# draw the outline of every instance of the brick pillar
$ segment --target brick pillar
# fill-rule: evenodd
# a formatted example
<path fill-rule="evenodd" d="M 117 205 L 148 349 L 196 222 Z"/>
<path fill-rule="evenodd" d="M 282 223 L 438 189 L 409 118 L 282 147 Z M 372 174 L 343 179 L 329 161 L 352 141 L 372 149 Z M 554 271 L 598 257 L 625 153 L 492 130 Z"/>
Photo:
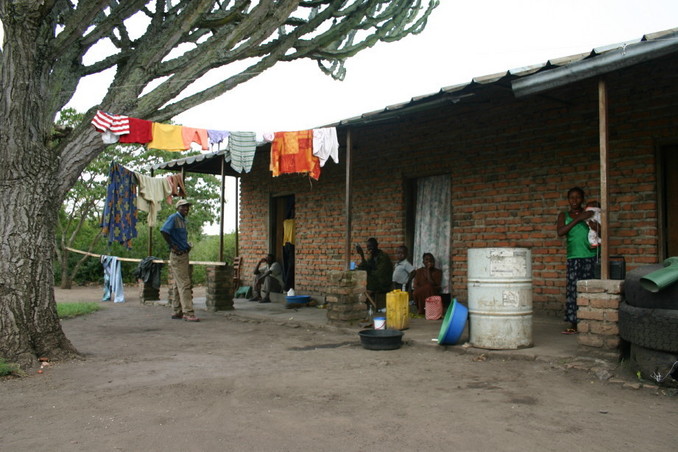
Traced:
<path fill-rule="evenodd" d="M 352 326 L 363 320 L 367 319 L 367 306 L 363 295 L 366 289 L 366 283 L 367 275 L 365 271 L 332 271 L 329 275 L 329 281 L 327 289 L 326 300 L 328 324 L 342 326 Z"/>
<path fill-rule="evenodd" d="M 153 304 L 153 301 L 156 301 L 160 299 L 160 288 L 155 288 L 150 284 L 144 283 L 144 280 L 138 280 L 139 298 L 141 304 Z"/>
<path fill-rule="evenodd" d="M 620 341 L 618 325 L 618 310 L 621 300 L 623 284 L 623 280 L 583 280 L 578 282 L 577 287 L 578 296 L 577 301 L 578 308 L 577 317 L 579 321 L 578 326 L 578 343 L 581 345 L 600 348 L 606 350 L 613 350 L 618 348 Z"/>
<path fill-rule="evenodd" d="M 233 279 L 233 271 L 232 267 L 226 266 L 212 266 L 206 268 L 207 289 L 206 298 L 206 306 L 208 311 L 229 310 L 234 310 L 232 283 Z"/>

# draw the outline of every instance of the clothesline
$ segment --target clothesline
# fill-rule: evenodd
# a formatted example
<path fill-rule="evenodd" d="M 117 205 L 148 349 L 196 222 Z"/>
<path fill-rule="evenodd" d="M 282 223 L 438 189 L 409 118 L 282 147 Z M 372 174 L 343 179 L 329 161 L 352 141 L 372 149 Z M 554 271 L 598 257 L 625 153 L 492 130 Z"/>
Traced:
<path fill-rule="evenodd" d="M 198 261 L 189 261 L 190 266 L 191 265 L 222 266 L 229 265 L 224 262 Z M 66 250 L 91 257 L 101 258 L 102 255 L 79 250 L 68 247 L 64 247 Z M 132 258 L 128 258 L 116 257 L 119 261 L 130 262 L 134 262 L 139 263 L 143 259 Z M 168 264 L 169 260 L 156 259 L 151 262 L 156 263 Z"/>
<path fill-rule="evenodd" d="M 223 142 L 227 152 L 224 156 L 237 173 L 247 173 L 251 171 L 257 144 L 256 132 L 250 132 L 206 129 L 159 123 L 98 110 L 91 122 L 95 129 L 102 134 L 102 139 L 106 144 L 123 143 L 136 143 L 152 148 L 174 152 L 188 150 L 194 143 L 204 151 L 216 147 L 219 151 Z M 283 132 L 268 132 L 263 134 L 264 142 L 272 142 L 270 168 L 274 177 L 281 174 L 306 173 L 315 180 L 319 179 L 321 169 L 330 158 L 339 163 L 336 126 L 299 131 Z"/>

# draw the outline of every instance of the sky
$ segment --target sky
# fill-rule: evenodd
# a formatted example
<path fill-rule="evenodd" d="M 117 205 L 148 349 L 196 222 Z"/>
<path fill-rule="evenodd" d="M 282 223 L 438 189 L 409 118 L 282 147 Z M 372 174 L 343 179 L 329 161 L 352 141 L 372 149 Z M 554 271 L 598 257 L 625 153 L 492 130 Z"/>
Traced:
<path fill-rule="evenodd" d="M 255 78 L 214 100 L 192 109 L 176 117 L 174 123 L 194 127 L 233 130 L 268 131 L 286 131 L 303 130 L 328 124 L 409 100 L 413 97 L 437 92 L 443 87 L 470 82 L 472 78 L 545 62 L 549 59 L 587 52 L 594 48 L 639 39 L 645 34 L 678 27 L 678 0 L 486 0 L 482 2 L 442 0 L 440 6 L 432 13 L 427 26 L 421 34 L 407 37 L 395 43 L 380 43 L 346 61 L 347 74 L 343 82 L 336 81 L 322 73 L 313 61 L 299 61 L 279 64 Z M 82 84 L 70 105 L 83 112 L 97 101 L 97 97 L 93 92 L 95 84 Z M 235 188 L 228 177 L 225 233 L 235 229 L 234 198 Z M 209 233 L 218 233 L 218 228 L 208 228 Z"/>
<path fill-rule="evenodd" d="M 481 2 L 442 0 L 440 6 L 433 12 L 426 28 L 421 34 L 407 37 L 395 43 L 380 43 L 346 61 L 347 75 L 342 83 L 322 74 L 313 61 L 281 63 L 219 98 L 176 117 L 178 123 L 195 126 L 226 126 L 231 130 L 303 130 L 355 116 L 408 100 L 415 96 L 437 92 L 442 87 L 468 82 L 475 77 L 545 62 L 550 59 L 589 51 L 595 47 L 637 39 L 648 33 L 678 27 L 678 0 L 562 0 L 558 1 L 544 0 L 488 0 Z"/>

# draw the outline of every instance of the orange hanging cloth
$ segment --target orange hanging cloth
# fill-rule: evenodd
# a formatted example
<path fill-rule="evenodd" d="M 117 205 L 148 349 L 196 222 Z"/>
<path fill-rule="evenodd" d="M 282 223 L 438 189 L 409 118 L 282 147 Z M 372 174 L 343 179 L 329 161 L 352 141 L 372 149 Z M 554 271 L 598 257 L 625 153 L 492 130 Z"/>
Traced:
<path fill-rule="evenodd" d="M 286 132 L 276 132 L 275 137 L 271 145 L 271 158 L 270 169 L 274 177 L 284 174 L 299 173 L 308 173 L 313 179 L 319 180 L 321 170 L 319 158 L 312 154 L 313 138 L 313 130 L 304 130 L 306 131 Z"/>
<path fill-rule="evenodd" d="M 206 129 L 194 128 L 184 126 L 182 129 L 182 136 L 184 145 L 188 149 L 190 149 L 192 141 L 200 145 L 202 150 L 209 150 L 208 134 Z"/>

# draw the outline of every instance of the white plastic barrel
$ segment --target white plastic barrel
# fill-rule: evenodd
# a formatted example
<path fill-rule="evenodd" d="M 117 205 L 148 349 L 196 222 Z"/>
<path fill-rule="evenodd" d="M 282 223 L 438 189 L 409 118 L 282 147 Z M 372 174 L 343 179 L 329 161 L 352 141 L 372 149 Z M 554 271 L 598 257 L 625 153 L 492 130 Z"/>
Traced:
<path fill-rule="evenodd" d="M 515 349 L 533 346 L 532 331 L 532 278 L 531 253 L 529 249 L 521 248 L 477 248 L 468 250 L 467 260 L 468 268 L 468 303 L 470 320 L 469 341 L 474 347 L 490 349 Z"/>

